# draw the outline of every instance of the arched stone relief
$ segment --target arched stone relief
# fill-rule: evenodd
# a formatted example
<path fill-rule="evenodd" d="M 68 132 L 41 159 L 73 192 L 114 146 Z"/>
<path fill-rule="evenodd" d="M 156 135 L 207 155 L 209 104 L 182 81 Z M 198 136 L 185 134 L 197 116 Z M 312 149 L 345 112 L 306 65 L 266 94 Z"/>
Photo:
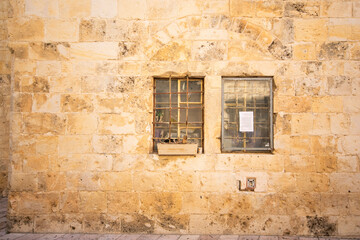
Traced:
<path fill-rule="evenodd" d="M 184 61 L 188 60 L 199 61 L 243 60 L 283 60 L 292 58 L 292 47 L 284 44 L 273 34 L 269 31 L 242 18 L 234 17 L 229 17 L 221 15 L 203 17 L 197 16 L 188 16 L 177 20 L 169 24 L 153 35 L 151 37 L 144 46 L 144 52 L 149 60 L 160 61 Z"/>

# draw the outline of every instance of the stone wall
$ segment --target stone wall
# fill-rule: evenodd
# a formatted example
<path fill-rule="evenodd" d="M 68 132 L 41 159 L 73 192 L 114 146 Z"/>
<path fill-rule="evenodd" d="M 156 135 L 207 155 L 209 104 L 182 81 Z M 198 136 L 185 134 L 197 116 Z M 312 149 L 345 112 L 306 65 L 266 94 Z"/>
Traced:
<path fill-rule="evenodd" d="M 7 64 L 10 57 L 1 58 L 2 122 L 8 127 L 9 89 L 10 72 L 12 87 L 11 135 L 11 162 L 9 200 L 10 230 L 14 232 L 56 232 L 195 233 L 310 235 L 331 235 L 348 236 L 360 234 L 360 171 L 359 167 L 360 129 L 360 3 L 356 0 L 312 0 L 306 1 L 274 0 L 10 0 L 1 2 L 1 18 L 7 20 L 9 50 L 5 49 L 6 31 L 1 35 L 3 52 L 12 52 L 11 71 Z M 193 157 L 161 157 L 152 152 L 152 89 L 153 76 L 171 74 L 204 76 L 205 89 L 205 138 L 204 153 Z M 274 137 L 275 149 L 273 154 L 225 154 L 220 151 L 221 119 L 221 76 L 273 76 L 275 84 L 274 95 Z M 247 177 L 257 177 L 257 186 L 254 192 L 238 192 L 238 181 Z M 1 135 L 2 151 L 7 152 L 7 131 Z M 7 155 L 1 158 L 6 166 Z"/>
<path fill-rule="evenodd" d="M 0 4 L 0 196 L 6 196 L 7 192 L 7 182 L 8 174 L 7 176 L 9 162 L 10 152 L 10 141 L 9 143 L 10 128 L 11 86 L 11 54 L 8 48 L 7 35 L 7 19 L 12 17 L 12 12 L 10 9 L 7 1 L 1 1 Z"/>

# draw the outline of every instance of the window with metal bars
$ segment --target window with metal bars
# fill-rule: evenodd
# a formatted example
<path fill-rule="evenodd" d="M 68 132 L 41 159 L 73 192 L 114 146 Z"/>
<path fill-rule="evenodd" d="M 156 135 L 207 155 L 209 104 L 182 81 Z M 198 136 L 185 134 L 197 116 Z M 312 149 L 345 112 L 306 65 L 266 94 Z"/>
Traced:
<path fill-rule="evenodd" d="M 272 81 L 272 77 L 246 77 L 242 78 L 226 77 L 222 77 L 222 123 L 221 146 L 223 152 L 233 152 L 237 151 L 248 152 L 271 152 L 273 148 L 273 110 L 272 106 L 273 104 Z"/>
<path fill-rule="evenodd" d="M 157 152 L 157 143 L 174 143 L 181 142 L 182 139 L 187 138 L 187 143 L 197 143 L 199 147 L 203 147 L 204 133 L 203 127 L 204 123 L 204 94 L 203 79 L 201 78 L 186 77 L 182 78 L 168 78 L 154 78 L 153 105 L 153 146 L 154 152 Z"/>

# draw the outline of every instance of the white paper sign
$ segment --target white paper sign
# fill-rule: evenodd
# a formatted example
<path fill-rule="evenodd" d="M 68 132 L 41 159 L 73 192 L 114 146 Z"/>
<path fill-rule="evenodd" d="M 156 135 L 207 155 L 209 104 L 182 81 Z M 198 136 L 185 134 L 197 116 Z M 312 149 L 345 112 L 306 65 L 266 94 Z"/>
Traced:
<path fill-rule="evenodd" d="M 242 132 L 253 132 L 254 130 L 253 117 L 253 113 L 252 111 L 242 112 L 240 110 L 239 115 L 239 123 L 240 127 L 239 131 Z"/>

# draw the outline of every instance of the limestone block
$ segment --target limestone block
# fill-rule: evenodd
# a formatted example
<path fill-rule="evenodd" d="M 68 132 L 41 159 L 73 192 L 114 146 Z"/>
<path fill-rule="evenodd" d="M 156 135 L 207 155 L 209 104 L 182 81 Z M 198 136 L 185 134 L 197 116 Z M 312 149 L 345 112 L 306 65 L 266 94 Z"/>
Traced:
<path fill-rule="evenodd" d="M 200 185 L 199 176 L 193 172 L 189 171 L 183 172 L 184 171 L 180 171 L 176 172 L 169 172 L 165 173 L 165 178 L 164 189 L 168 191 L 177 191 L 186 192 L 199 191 L 200 189 Z"/>
<path fill-rule="evenodd" d="M 70 46 L 70 54 L 71 58 L 76 59 L 85 59 L 106 60 L 117 59 L 118 55 L 118 43 L 114 42 L 85 42 L 87 43 L 84 42 L 80 43 L 72 43 Z"/>
<path fill-rule="evenodd" d="M 143 19 L 146 17 L 147 5 L 147 1 L 145 0 L 119 0 L 118 3 L 118 18 L 131 19 Z"/>
<path fill-rule="evenodd" d="M 357 235 L 360 230 L 360 217 L 358 216 L 344 216 L 339 219 L 338 231 L 340 235 Z"/>
<path fill-rule="evenodd" d="M 75 1 L 75 2 L 71 0 L 59 0 L 59 9 L 60 17 L 63 18 L 72 18 L 89 17 L 91 12 L 91 0 L 83 0 Z"/>
<path fill-rule="evenodd" d="M 306 136 L 291 136 L 290 139 L 290 150 L 291 154 L 298 154 L 305 155 L 310 154 L 310 148 L 311 138 L 305 135 Z"/>
<path fill-rule="evenodd" d="M 138 193 L 126 192 L 110 192 L 107 194 L 108 206 L 108 212 L 111 213 L 136 213 L 138 212 L 140 208 L 140 204 L 139 195 Z"/>
<path fill-rule="evenodd" d="M 122 153 L 123 151 L 123 137 L 118 135 L 94 135 L 92 141 L 95 154 L 96 153 Z"/>
<path fill-rule="evenodd" d="M 316 164 L 317 158 L 314 156 L 313 156 L 293 155 L 286 158 L 285 159 L 285 171 L 288 172 L 296 173 L 297 172 L 315 172 L 316 170 Z"/>
<path fill-rule="evenodd" d="M 49 166 L 49 157 L 47 156 L 38 156 L 34 155 L 32 156 L 27 156 L 23 158 L 23 171 L 26 172 L 42 172 L 46 171 Z"/>
<path fill-rule="evenodd" d="M 149 169 L 153 170 L 153 163 L 149 161 L 151 160 L 146 158 L 147 154 L 145 155 L 124 154 L 115 154 L 117 155 L 113 155 L 113 165 L 112 170 L 117 171 L 129 171 L 134 169 L 139 170 L 149 170 Z"/>
<path fill-rule="evenodd" d="M 68 76 L 52 76 L 54 77 L 50 77 L 49 82 L 49 87 L 48 87 L 50 92 L 59 93 L 80 93 L 81 89 L 81 81 L 80 77 Z"/>
<path fill-rule="evenodd" d="M 62 112 L 93 112 L 94 108 L 93 103 L 93 97 L 92 95 L 68 94 L 63 94 L 65 95 L 61 95 L 61 101 L 60 103 Z"/>
<path fill-rule="evenodd" d="M 273 57 L 267 50 L 263 48 L 263 46 L 252 41 L 230 41 L 228 47 L 228 59 L 231 60 L 247 61 L 248 60 L 268 60 L 273 59 Z"/>
<path fill-rule="evenodd" d="M 135 120 L 133 114 L 127 113 L 123 113 L 121 114 L 101 114 L 99 117 L 99 123 L 98 132 L 101 134 L 134 134 L 135 132 Z"/>
<path fill-rule="evenodd" d="M 31 94 L 23 93 L 16 93 L 18 94 L 14 94 L 14 112 L 31 112 L 33 99 Z"/>
<path fill-rule="evenodd" d="M 147 18 L 152 20 L 157 19 L 170 19 L 179 16 L 179 1 L 161 0 L 154 0 L 150 1 L 146 1 L 147 5 L 147 9 L 146 14 Z"/>
<path fill-rule="evenodd" d="M 242 1 L 236 0 L 230 0 L 230 15 L 233 16 L 250 17 L 254 17 L 256 14 L 256 2 L 245 0 L 240 0 Z"/>
<path fill-rule="evenodd" d="M 108 18 L 113 18 L 117 16 L 117 12 L 118 8 L 117 4 L 118 0 L 91 0 L 91 17 Z"/>
<path fill-rule="evenodd" d="M 302 1 L 288 2 L 285 5 L 284 16 L 289 17 L 301 17 L 305 18 L 312 17 L 316 17 L 320 16 L 320 5 L 321 1 L 316 0 L 314 1 L 305 1 L 307 2 Z"/>
<path fill-rule="evenodd" d="M 360 128 L 359 124 L 360 120 L 360 114 L 358 113 L 356 114 L 352 114 L 350 120 L 351 121 L 349 130 L 351 134 L 355 134 L 359 135 L 360 133 Z"/>
<path fill-rule="evenodd" d="M 318 59 L 321 60 L 332 60 L 349 59 L 349 54 L 350 56 L 349 49 L 349 44 L 346 42 L 331 42 L 329 43 L 325 43 L 319 46 L 318 55 Z"/>
<path fill-rule="evenodd" d="M 134 183 L 134 190 L 137 191 L 147 192 L 150 191 L 161 191 L 163 188 L 165 181 L 165 177 L 163 173 L 157 172 L 150 172 L 146 171 L 148 172 L 138 172 L 134 173 L 133 179 Z"/>
<path fill-rule="evenodd" d="M 209 0 L 203 2 L 201 8 L 204 12 L 204 13 L 211 14 L 220 14 L 229 15 L 229 1 L 227 0 Z"/>
<path fill-rule="evenodd" d="M 296 113 L 309 112 L 311 109 L 311 98 L 309 97 L 301 97 L 283 96 L 279 96 L 274 99 L 274 112 L 281 112 Z"/>
<path fill-rule="evenodd" d="M 313 131 L 313 127 L 314 117 L 312 113 L 301 113 L 299 114 L 292 114 L 291 119 L 291 134 L 294 135 L 302 135 L 309 134 Z"/>
<path fill-rule="evenodd" d="M 39 175 L 38 180 L 39 189 L 42 191 L 64 191 L 66 188 L 66 175 L 63 173 L 46 172 Z"/>
<path fill-rule="evenodd" d="M 82 76 L 86 75 L 87 76 L 91 75 L 95 75 L 97 74 L 96 69 L 97 62 L 91 61 L 77 61 L 72 63 L 74 65 L 70 66 L 69 67 L 68 72 L 69 72 L 73 75 L 78 76 Z"/>
<path fill-rule="evenodd" d="M 308 43 L 302 43 L 294 45 L 294 59 L 297 60 L 315 60 L 316 58 L 316 49 L 314 44 Z"/>
<path fill-rule="evenodd" d="M 36 70 L 36 62 L 28 60 L 25 60 L 15 59 L 13 69 L 16 74 L 28 75 L 32 75 L 35 74 Z"/>
<path fill-rule="evenodd" d="M 124 111 L 124 101 L 125 99 L 124 94 L 120 93 L 121 94 L 101 94 L 96 96 L 96 100 L 94 104 L 95 106 L 95 111 L 101 113 L 120 113 Z"/>
<path fill-rule="evenodd" d="M 205 61 L 224 60 L 226 57 L 226 46 L 227 46 L 226 42 L 218 41 L 219 42 L 209 41 L 197 41 L 193 43 L 192 50 L 192 58 L 195 60 L 201 61 Z"/>
<path fill-rule="evenodd" d="M 30 43 L 29 46 L 29 57 L 30 59 L 43 60 L 48 60 L 46 61 L 55 60 L 59 60 L 61 55 L 58 50 L 60 46 L 64 46 L 63 47 L 67 46 L 67 44 L 47 43 L 39 43 L 35 42 L 37 43 Z"/>
<path fill-rule="evenodd" d="M 359 168 L 358 158 L 355 156 L 347 155 L 345 156 L 338 156 L 336 166 L 337 164 L 337 172 L 357 172 Z"/>
<path fill-rule="evenodd" d="M 328 36 L 330 41 L 344 41 L 349 40 L 351 39 L 352 29 L 352 25 L 350 20 L 346 19 L 330 19 L 329 22 L 328 28 L 328 32 L 329 36 Z"/>
<path fill-rule="evenodd" d="M 199 214 L 203 213 L 204 214 L 209 213 L 208 203 L 209 201 L 209 196 L 206 194 L 199 192 L 187 192 L 189 193 L 184 193 L 182 196 L 182 208 L 181 212 L 184 213 L 195 214 Z"/>
<path fill-rule="evenodd" d="M 36 154 L 43 155 L 50 155 L 51 157 L 58 154 L 58 137 L 56 136 L 50 136 L 40 135 L 36 137 Z"/>
<path fill-rule="evenodd" d="M 57 134 L 64 134 L 65 132 L 65 118 L 62 116 L 54 114 L 48 113 L 30 113 L 32 114 L 27 114 L 23 116 L 24 128 L 24 133 L 33 134 L 44 134 L 48 133 Z"/>
<path fill-rule="evenodd" d="M 354 214 L 352 215 L 357 215 L 357 217 L 360 213 L 360 195 L 358 194 L 350 194 L 349 196 L 348 194 L 349 200 L 349 204 L 350 210 L 349 208 L 350 213 Z"/>
<path fill-rule="evenodd" d="M 332 191 L 339 193 L 359 193 L 360 191 L 359 183 L 360 179 L 359 177 L 359 173 L 332 173 L 330 176 L 330 187 Z"/>
<path fill-rule="evenodd" d="M 355 43 L 351 45 L 350 52 L 350 59 L 353 60 L 360 60 L 360 43 Z"/>
<path fill-rule="evenodd" d="M 162 214 L 169 215 L 176 214 L 180 212 L 182 208 L 182 200 L 181 193 L 177 192 L 147 192 L 145 193 L 140 193 L 140 200 L 141 204 L 140 209 L 147 212 L 151 214 L 157 214 L 161 215 Z"/>
<path fill-rule="evenodd" d="M 76 188 L 74 187 L 77 187 L 77 190 L 88 191 L 95 191 L 99 192 L 101 190 L 100 179 L 99 173 L 95 172 L 85 172 L 84 170 L 84 172 L 74 175 L 73 179 L 70 179 L 73 181 L 77 181 L 75 186 L 71 188 L 71 190 L 75 190 Z M 68 186 L 70 182 L 71 181 L 68 181 Z M 68 188 L 69 190 L 69 185 Z"/>
<path fill-rule="evenodd" d="M 324 19 L 296 19 L 294 22 L 294 30 L 295 34 L 294 36 L 295 40 L 301 42 L 301 41 L 310 42 L 321 42 L 326 40 L 327 38 L 327 25 L 326 27 L 327 21 Z"/>
<path fill-rule="evenodd" d="M 323 114 L 319 113 L 321 114 L 314 114 L 314 116 L 313 129 L 312 134 L 322 135 L 323 134 L 328 134 L 332 131 L 330 131 L 331 122 L 330 118 L 332 117 L 327 114 Z"/>
<path fill-rule="evenodd" d="M 58 61 L 38 61 L 37 64 L 36 75 L 39 76 L 50 76 L 59 75 L 61 72 L 61 63 Z"/>
<path fill-rule="evenodd" d="M 107 86 L 113 82 L 113 78 L 109 76 L 83 76 L 85 77 L 81 77 L 81 92 L 84 93 L 91 93 L 104 92 Z"/>
<path fill-rule="evenodd" d="M 295 192 L 296 190 L 295 185 L 296 187 L 296 181 L 295 174 L 293 173 L 289 173 L 288 174 L 287 169 L 290 171 L 296 171 L 288 165 L 288 161 L 293 162 L 294 160 L 296 165 L 295 168 L 299 168 L 300 163 L 298 163 L 299 159 L 295 156 L 291 159 L 287 161 L 285 161 L 285 173 L 269 173 L 268 184 L 268 191 L 273 192 L 285 192 L 283 193 Z"/>
<path fill-rule="evenodd" d="M 208 208 L 209 209 L 201 213 L 208 213 L 208 212 L 212 213 L 225 214 L 232 214 L 236 215 L 243 214 L 249 214 L 254 212 L 255 207 L 258 203 L 254 195 L 249 193 L 235 194 L 228 194 L 230 193 L 222 194 L 218 194 L 214 193 L 206 197 L 209 201 Z M 197 213 L 196 211 L 191 213 Z"/>
<path fill-rule="evenodd" d="M 12 208 L 13 213 L 30 214 L 46 214 L 58 211 L 59 199 L 59 193 L 37 193 L 25 192 L 21 192 L 13 195 L 9 201 L 10 201 Z"/>
<path fill-rule="evenodd" d="M 319 154 L 316 158 L 316 171 L 319 173 L 329 173 L 337 171 L 337 157 L 326 153 L 322 155 L 320 155 L 321 153 L 319 153 Z"/>
<path fill-rule="evenodd" d="M 110 191 L 130 191 L 133 189 L 132 176 L 130 173 L 124 172 L 105 172 L 107 173 L 102 173 L 99 175 L 100 179 L 100 182 L 101 190 Z"/>
<path fill-rule="evenodd" d="M 121 93 L 125 93 L 134 92 L 135 88 L 134 89 L 136 77 L 128 76 L 126 77 L 116 77 L 110 80 L 108 80 L 106 88 L 107 92 Z"/>
<path fill-rule="evenodd" d="M 27 19 L 21 18 L 23 19 L 12 19 L 7 22 L 9 40 L 18 41 L 42 41 L 44 38 L 44 24 L 43 20 L 38 18 L 33 18 Z"/>
<path fill-rule="evenodd" d="M 325 192 L 329 191 L 330 187 L 329 188 L 331 176 L 329 179 L 329 176 L 323 174 L 305 173 L 299 173 L 297 174 L 296 175 L 296 191 L 301 192 Z"/>
<path fill-rule="evenodd" d="M 112 165 L 114 160 L 114 156 L 113 155 L 97 154 L 91 154 L 86 156 L 87 159 L 86 164 L 86 169 L 89 171 L 95 171 L 99 172 L 104 171 L 108 171 L 112 170 Z"/>
<path fill-rule="evenodd" d="M 65 213 L 77 213 L 79 210 L 79 203 L 80 201 L 78 192 L 71 192 L 68 191 L 60 193 L 60 198 L 59 211 Z"/>
<path fill-rule="evenodd" d="M 190 217 L 189 228 L 189 232 L 193 233 L 202 234 L 223 234 L 225 229 L 227 228 L 226 223 L 225 216 L 221 215 L 215 215 L 195 214 L 191 214 Z M 236 222 L 239 222 L 238 218 Z"/>
<path fill-rule="evenodd" d="M 8 225 L 9 231 L 20 232 L 32 232 L 33 230 L 34 216 L 15 215 L 9 215 L 8 218 Z"/>
<path fill-rule="evenodd" d="M 345 75 L 354 76 L 358 76 L 358 75 L 360 72 L 360 67 L 357 63 L 356 61 L 349 61 L 344 63 L 344 71 Z M 354 79 L 357 80 L 357 78 Z"/>
<path fill-rule="evenodd" d="M 353 5 L 353 17 L 360 17 L 360 3 L 356 2 L 354 2 Z"/>
<path fill-rule="evenodd" d="M 182 42 L 178 41 L 180 42 L 171 42 L 164 46 L 158 51 L 153 55 L 151 59 L 157 61 L 185 61 L 190 59 L 191 55 L 190 48 L 190 44 L 187 42 Z"/>
<path fill-rule="evenodd" d="M 350 2 L 343 2 L 328 0 L 324 1 L 322 1 L 322 7 L 321 16 L 325 16 L 335 18 L 339 18 L 343 17 L 344 18 L 348 17 L 352 17 L 352 3 Z"/>
<path fill-rule="evenodd" d="M 119 59 L 130 60 L 140 60 L 144 59 L 143 46 L 143 45 L 138 43 L 138 42 L 125 41 L 121 41 L 120 43 L 119 41 Z M 158 50 L 158 48 L 154 46 L 153 46 L 155 50 Z"/>
<path fill-rule="evenodd" d="M 82 228 L 83 221 L 83 217 L 76 214 L 52 214 L 50 215 L 42 215 L 35 217 L 35 221 L 34 226 L 36 232 L 40 232 L 51 233 L 59 231 L 61 232 L 78 233 L 83 232 L 83 226 Z"/>
<path fill-rule="evenodd" d="M 39 112 L 56 113 L 60 112 L 60 95 L 56 94 L 45 94 L 39 93 L 41 94 L 34 94 L 33 102 L 32 107 L 32 111 L 35 112 Z"/>
<path fill-rule="evenodd" d="M 360 141 L 359 135 L 348 135 L 350 136 L 345 136 L 342 140 L 342 146 L 344 150 L 347 154 L 358 154 L 360 149 L 359 145 Z"/>
<path fill-rule="evenodd" d="M 105 33 L 106 27 L 106 21 L 104 20 L 90 19 L 92 20 L 82 20 L 80 24 L 79 37 L 80 41 L 103 41 L 105 37 L 106 31 Z"/>
<path fill-rule="evenodd" d="M 121 221 L 121 228 L 123 233 L 153 233 L 154 231 L 154 224 L 155 226 L 154 220 L 152 220 L 148 217 L 144 215 L 136 214 L 128 214 L 124 215 Z"/>
<path fill-rule="evenodd" d="M 106 194 L 107 193 L 98 191 L 96 192 L 86 192 L 82 191 L 79 193 L 80 199 L 80 206 L 83 212 L 86 213 L 99 213 L 106 212 L 107 208 L 107 205 Z"/>
<path fill-rule="evenodd" d="M 105 39 L 108 41 L 138 41 L 142 40 L 147 37 L 147 33 L 148 23 L 143 21 L 139 21 L 115 20 L 108 20 L 106 23 L 106 35 Z"/>
<path fill-rule="evenodd" d="M 320 215 L 322 205 L 321 202 L 321 197 L 320 193 L 293 193 L 291 194 L 287 194 L 286 196 L 288 199 L 288 203 L 293 207 L 289 213 L 291 214 L 295 214 L 299 216 Z"/>
<path fill-rule="evenodd" d="M 343 98 L 340 96 L 326 96 L 324 97 L 314 97 L 312 100 L 312 111 L 318 113 L 339 113 L 343 111 Z"/>
<path fill-rule="evenodd" d="M 200 182 L 201 188 L 200 186 L 201 191 L 208 192 L 232 192 L 236 191 L 237 187 L 237 179 L 235 175 L 228 172 L 205 172 L 200 174 Z"/>
<path fill-rule="evenodd" d="M 35 0 L 26 0 L 25 3 L 25 15 L 32 15 L 42 17 L 57 17 L 58 15 L 58 10 L 59 12 L 57 1 L 36 0 Z"/>
<path fill-rule="evenodd" d="M 67 125 L 66 130 L 68 134 L 92 134 L 96 132 L 97 128 L 98 120 L 96 115 L 92 114 L 80 113 L 82 114 L 68 114 L 67 117 Z"/>
<path fill-rule="evenodd" d="M 45 28 L 45 39 L 48 41 L 67 42 L 71 42 L 76 41 L 79 39 L 78 28 L 78 23 L 75 21 L 68 21 L 53 19 L 46 21 Z"/>
<path fill-rule="evenodd" d="M 338 194 L 330 193 L 332 194 L 325 193 L 321 195 L 321 203 L 322 201 L 321 207 L 321 211 L 322 215 L 329 216 L 348 215 L 349 213 L 349 206 L 348 195 L 344 194 Z"/>
<path fill-rule="evenodd" d="M 60 136 L 59 139 L 59 151 L 61 154 L 76 153 L 88 153 L 92 152 L 91 137 L 92 136 L 84 135 L 69 135 L 67 136 Z"/>
<path fill-rule="evenodd" d="M 10 187 L 11 191 L 36 191 L 37 189 L 37 178 L 36 174 L 13 173 L 11 174 L 10 183 Z"/>
<path fill-rule="evenodd" d="M 116 75 L 118 71 L 118 65 L 117 61 L 100 61 L 102 62 L 97 62 L 95 66 L 96 74 L 99 75 Z"/>
<path fill-rule="evenodd" d="M 283 2 L 281 1 L 273 0 L 271 1 L 260 1 L 256 2 L 256 16 L 259 17 L 282 17 L 283 15 Z"/>
<path fill-rule="evenodd" d="M 9 43 L 8 46 L 11 50 L 15 56 L 16 58 L 23 59 L 27 59 L 29 56 L 29 45 L 26 43 Z"/>

